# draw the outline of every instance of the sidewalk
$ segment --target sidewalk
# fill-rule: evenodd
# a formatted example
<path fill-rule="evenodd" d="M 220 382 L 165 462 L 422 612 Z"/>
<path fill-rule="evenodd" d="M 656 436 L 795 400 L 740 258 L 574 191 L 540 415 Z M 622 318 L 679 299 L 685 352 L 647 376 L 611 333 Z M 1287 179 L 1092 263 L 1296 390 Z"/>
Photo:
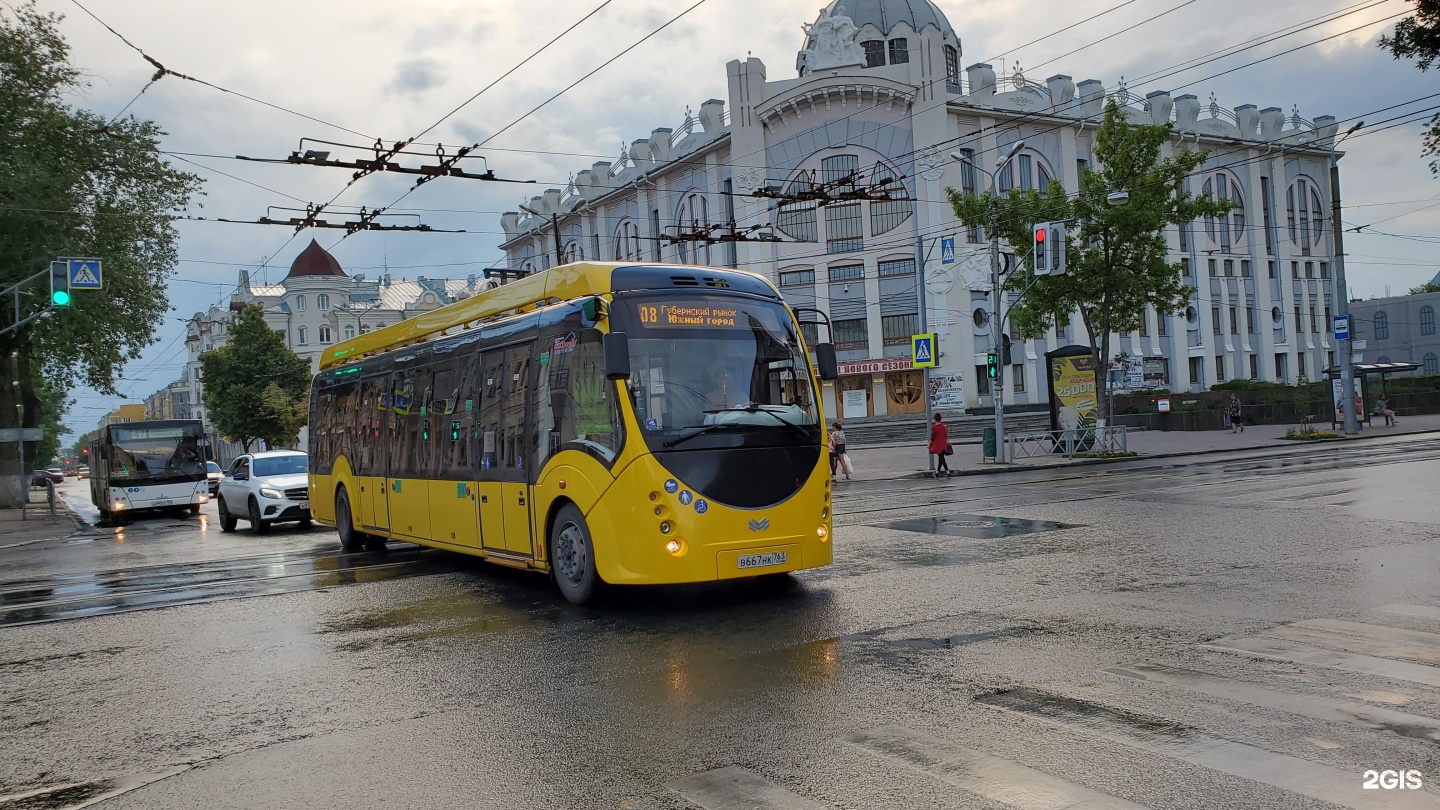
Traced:
<path fill-rule="evenodd" d="M 1332 442 L 1306 442 L 1281 439 L 1291 425 L 1260 425 L 1248 427 L 1244 432 L 1232 433 L 1228 430 L 1183 432 L 1135 431 L 1128 433 L 1128 449 L 1139 453 L 1141 458 L 1280 447 L 1291 448 Z M 856 448 L 849 451 L 856 472 L 852 480 L 881 480 L 919 476 L 927 470 L 926 441 L 883 445 Z M 1012 464 L 999 465 L 981 460 L 981 445 L 977 443 L 955 444 L 955 453 L 948 460 L 954 474 L 967 475 L 1041 468 L 1078 466 L 1105 462 L 1097 459 L 1067 459 L 1062 456 L 1018 459 Z M 1383 422 L 1366 427 L 1353 441 L 1412 434 L 1440 432 L 1440 415 L 1423 415 L 1402 419 L 1398 425 L 1385 427 Z M 1317 430 L 1329 431 L 1329 424 L 1316 424 Z"/>
<path fill-rule="evenodd" d="M 29 489 L 28 520 L 22 520 L 22 511 L 18 508 L 0 509 L 0 550 L 29 545 L 69 536 L 79 529 L 77 520 L 63 498 L 57 494 L 55 516 L 50 515 L 46 491 L 42 489 Z"/>

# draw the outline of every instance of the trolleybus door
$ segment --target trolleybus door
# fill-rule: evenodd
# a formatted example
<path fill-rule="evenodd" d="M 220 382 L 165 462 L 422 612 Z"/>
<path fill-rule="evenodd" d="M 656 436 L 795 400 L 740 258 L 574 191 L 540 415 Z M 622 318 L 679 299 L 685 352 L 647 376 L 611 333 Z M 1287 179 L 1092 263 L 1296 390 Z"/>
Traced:
<path fill-rule="evenodd" d="M 388 485 L 390 443 L 393 439 L 393 413 L 390 409 L 390 376 L 386 375 L 364 381 L 363 415 L 371 434 L 364 450 L 362 487 L 364 502 L 362 506 L 361 525 L 389 530 Z"/>
<path fill-rule="evenodd" d="M 526 431 L 528 397 L 530 345 L 526 344 L 486 353 L 481 360 L 485 377 L 482 389 L 482 427 L 480 501 L 479 505 L 482 542 L 484 548 L 526 555 L 531 555 L 528 477 L 533 456 L 529 453 Z"/>

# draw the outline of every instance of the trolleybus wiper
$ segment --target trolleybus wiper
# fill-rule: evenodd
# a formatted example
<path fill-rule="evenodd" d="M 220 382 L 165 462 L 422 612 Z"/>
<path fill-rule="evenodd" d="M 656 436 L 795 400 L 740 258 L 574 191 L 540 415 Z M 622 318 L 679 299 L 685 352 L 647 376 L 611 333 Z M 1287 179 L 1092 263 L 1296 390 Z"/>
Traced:
<path fill-rule="evenodd" d="M 782 417 L 778 414 L 759 405 L 751 405 L 740 407 L 704 411 L 706 413 L 723 413 L 730 412 L 763 413 L 773 418 L 794 432 L 803 439 L 811 439 L 811 434 L 805 428 Z"/>
<path fill-rule="evenodd" d="M 721 429 L 739 427 L 737 423 L 716 423 L 713 424 L 698 426 L 689 432 L 674 437 L 662 443 L 663 448 L 669 449 L 689 439 Z"/>

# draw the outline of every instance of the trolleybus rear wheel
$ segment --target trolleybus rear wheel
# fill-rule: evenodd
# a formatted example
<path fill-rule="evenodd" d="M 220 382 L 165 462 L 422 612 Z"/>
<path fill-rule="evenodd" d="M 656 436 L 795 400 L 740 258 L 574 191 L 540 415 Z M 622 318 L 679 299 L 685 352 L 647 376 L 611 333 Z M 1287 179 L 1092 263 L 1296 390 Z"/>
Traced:
<path fill-rule="evenodd" d="M 336 525 L 342 548 L 347 551 L 359 550 L 365 543 L 365 535 L 356 531 L 354 527 L 351 508 L 347 490 L 342 486 L 336 496 Z"/>
<path fill-rule="evenodd" d="M 593 596 L 599 580 L 594 561 L 593 546 L 587 524 L 580 510 L 572 504 L 566 504 L 557 514 L 550 533 L 550 559 L 555 580 L 563 596 L 569 601 L 576 604 L 584 604 Z"/>

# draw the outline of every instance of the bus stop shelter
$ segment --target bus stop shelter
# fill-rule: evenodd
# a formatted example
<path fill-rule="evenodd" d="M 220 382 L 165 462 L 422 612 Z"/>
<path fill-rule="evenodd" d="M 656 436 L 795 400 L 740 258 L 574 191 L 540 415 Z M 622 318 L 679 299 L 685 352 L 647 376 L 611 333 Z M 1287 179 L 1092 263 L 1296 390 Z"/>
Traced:
<path fill-rule="evenodd" d="M 1364 382 L 1357 389 L 1357 394 L 1361 399 L 1362 406 L 1358 411 L 1357 416 L 1361 422 L 1368 422 L 1374 397 L 1366 396 L 1371 393 L 1370 378 L 1379 375 L 1381 387 L 1380 396 L 1388 398 L 1387 377 L 1392 374 L 1413 372 L 1421 369 L 1419 364 L 1407 362 L 1385 362 L 1381 363 L 1352 363 L 1353 376 Z M 1332 388 L 1338 382 L 1340 373 L 1339 366 L 1332 366 L 1325 369 L 1326 376 L 1332 381 Z M 1332 412 L 1332 426 L 1337 424 L 1343 419 L 1336 394 L 1331 404 L 1336 406 Z"/>

